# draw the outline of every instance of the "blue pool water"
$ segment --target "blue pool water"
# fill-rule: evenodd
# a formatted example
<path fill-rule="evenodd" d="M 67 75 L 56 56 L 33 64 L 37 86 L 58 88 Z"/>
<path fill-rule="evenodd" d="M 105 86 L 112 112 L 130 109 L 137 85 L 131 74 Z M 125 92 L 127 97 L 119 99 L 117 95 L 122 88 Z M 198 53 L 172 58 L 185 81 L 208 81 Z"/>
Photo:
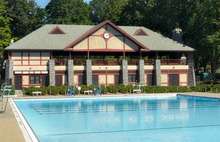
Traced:
<path fill-rule="evenodd" d="M 14 101 L 30 126 L 33 130 L 40 142 L 120 142 L 220 142 L 220 100 L 218 99 L 203 98 L 199 97 L 175 96 L 177 97 L 161 98 L 138 97 L 122 98 L 116 98 L 78 99 L 50 100 L 20 100 Z"/>

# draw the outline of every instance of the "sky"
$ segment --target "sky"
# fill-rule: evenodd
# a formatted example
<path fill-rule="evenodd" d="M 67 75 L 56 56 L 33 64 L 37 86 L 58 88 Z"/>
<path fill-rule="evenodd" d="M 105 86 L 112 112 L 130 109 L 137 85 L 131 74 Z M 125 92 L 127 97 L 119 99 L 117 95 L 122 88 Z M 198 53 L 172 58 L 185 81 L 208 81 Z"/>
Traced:
<path fill-rule="evenodd" d="M 48 4 L 49 0 L 36 0 L 36 1 L 40 7 L 44 7 Z M 87 2 L 92 1 L 90 0 L 84 0 Z"/>

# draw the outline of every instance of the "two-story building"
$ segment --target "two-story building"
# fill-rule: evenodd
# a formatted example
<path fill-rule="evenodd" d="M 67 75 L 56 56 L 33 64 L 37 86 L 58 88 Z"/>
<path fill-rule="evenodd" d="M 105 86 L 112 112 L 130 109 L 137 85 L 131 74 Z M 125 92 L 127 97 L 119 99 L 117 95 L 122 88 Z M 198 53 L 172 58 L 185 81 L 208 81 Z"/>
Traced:
<path fill-rule="evenodd" d="M 24 87 L 35 86 L 73 85 L 90 84 L 101 85 L 120 84 L 129 84 L 138 83 L 147 85 L 168 86 L 172 85 L 181 86 L 190 86 L 195 85 L 195 79 L 193 59 L 193 49 L 185 45 L 179 43 L 162 35 L 144 27 L 130 26 L 118 26 L 109 21 L 105 21 L 97 25 L 45 25 L 21 39 L 12 44 L 6 48 L 8 55 L 6 67 L 6 79 L 11 81 L 11 83 L 15 85 L 16 89 L 20 89 Z"/>

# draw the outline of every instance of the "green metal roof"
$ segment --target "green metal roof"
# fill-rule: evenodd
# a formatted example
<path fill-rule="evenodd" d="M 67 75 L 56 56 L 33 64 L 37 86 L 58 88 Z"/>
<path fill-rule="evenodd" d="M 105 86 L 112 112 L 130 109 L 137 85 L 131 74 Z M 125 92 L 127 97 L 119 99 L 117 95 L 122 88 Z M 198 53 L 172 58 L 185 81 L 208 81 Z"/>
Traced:
<path fill-rule="evenodd" d="M 93 25 L 60 25 L 54 24 L 52 25 L 45 25 L 33 32 L 21 39 L 12 44 L 5 49 L 8 50 L 64 50 L 65 47 L 77 39 L 83 34 L 95 26 Z M 144 27 L 130 26 L 119 26 L 119 27 L 142 44 L 151 51 L 180 51 L 189 52 L 194 51 L 194 49 L 190 47 L 186 46 L 175 41 L 151 30 Z M 146 36 L 135 36 L 134 33 L 139 29 L 141 29 L 145 31 L 148 35 Z M 57 27 L 58 27 L 66 34 L 49 34 L 52 30 Z"/>

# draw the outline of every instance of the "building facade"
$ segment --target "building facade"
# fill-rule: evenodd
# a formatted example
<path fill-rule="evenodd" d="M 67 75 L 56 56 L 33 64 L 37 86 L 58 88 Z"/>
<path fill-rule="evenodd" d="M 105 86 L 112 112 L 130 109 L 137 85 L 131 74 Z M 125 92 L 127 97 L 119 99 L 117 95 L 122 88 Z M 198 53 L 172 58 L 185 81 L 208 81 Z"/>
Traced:
<path fill-rule="evenodd" d="M 91 85 L 132 84 L 137 83 L 145 85 L 170 86 L 191 86 L 195 85 L 195 79 L 193 57 L 193 49 L 185 45 L 179 43 L 162 35 L 144 27 L 128 26 L 118 26 L 109 21 L 105 21 L 97 25 L 46 25 L 33 32 L 6 48 L 8 54 L 8 58 L 6 64 L 6 79 L 11 81 L 17 89 L 33 86 L 39 87 L 44 86 L 67 85 L 71 86 L 84 84 Z"/>

